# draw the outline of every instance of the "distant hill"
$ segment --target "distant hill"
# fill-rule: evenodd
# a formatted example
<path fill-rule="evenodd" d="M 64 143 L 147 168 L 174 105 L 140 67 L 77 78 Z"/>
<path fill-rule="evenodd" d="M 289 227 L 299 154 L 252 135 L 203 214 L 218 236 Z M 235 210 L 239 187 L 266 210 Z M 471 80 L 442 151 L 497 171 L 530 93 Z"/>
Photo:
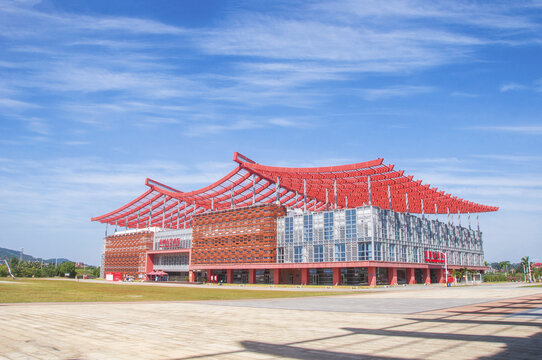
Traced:
<path fill-rule="evenodd" d="M 23 260 L 26 261 L 40 261 L 41 263 L 42 259 L 44 263 L 55 263 L 56 260 L 58 264 L 60 264 L 64 262 L 71 261 L 71 260 L 65 258 L 61 258 L 55 259 L 56 258 L 48 259 L 36 258 L 33 256 L 25 254 L 23 254 Z M 10 260 L 13 256 L 14 257 L 18 259 L 20 256 L 20 251 L 18 250 L 14 250 L 0 247 L 0 257 L 5 256 L 7 256 Z"/>

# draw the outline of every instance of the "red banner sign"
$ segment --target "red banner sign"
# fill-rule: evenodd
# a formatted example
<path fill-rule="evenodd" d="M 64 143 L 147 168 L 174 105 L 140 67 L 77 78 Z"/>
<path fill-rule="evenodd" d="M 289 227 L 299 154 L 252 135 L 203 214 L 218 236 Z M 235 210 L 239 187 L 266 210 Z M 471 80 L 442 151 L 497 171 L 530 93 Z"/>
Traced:
<path fill-rule="evenodd" d="M 163 239 L 159 240 L 159 247 L 164 249 L 166 248 L 170 248 L 179 247 L 180 245 L 180 238 L 170 238 L 166 239 Z"/>
<path fill-rule="evenodd" d="M 426 251 L 424 252 L 425 256 L 425 260 L 426 262 L 437 263 L 445 263 L 445 257 L 444 253 L 433 251 Z"/>

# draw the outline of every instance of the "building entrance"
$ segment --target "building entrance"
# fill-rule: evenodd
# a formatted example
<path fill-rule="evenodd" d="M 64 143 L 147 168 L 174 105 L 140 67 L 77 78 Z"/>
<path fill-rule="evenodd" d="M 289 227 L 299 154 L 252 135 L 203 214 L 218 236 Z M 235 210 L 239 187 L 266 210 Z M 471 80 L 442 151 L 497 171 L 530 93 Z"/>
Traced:
<path fill-rule="evenodd" d="M 404 269 L 398 269 L 397 272 L 397 283 L 400 284 L 406 284 L 407 282 L 406 274 L 406 270 Z"/>
<path fill-rule="evenodd" d="M 437 270 L 435 269 L 430 269 L 430 279 L 431 283 L 438 283 L 437 274 Z"/>
<path fill-rule="evenodd" d="M 424 283 L 423 276 L 423 270 L 421 269 L 415 269 L 415 278 L 416 284 L 422 284 Z"/>

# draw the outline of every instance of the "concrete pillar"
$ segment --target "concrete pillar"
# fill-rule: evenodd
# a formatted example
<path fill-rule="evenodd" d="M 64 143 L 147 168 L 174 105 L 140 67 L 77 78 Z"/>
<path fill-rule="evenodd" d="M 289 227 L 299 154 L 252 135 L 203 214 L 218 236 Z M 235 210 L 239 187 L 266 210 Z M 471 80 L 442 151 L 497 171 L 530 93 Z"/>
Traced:
<path fill-rule="evenodd" d="M 415 273 L 415 269 L 413 268 L 409 268 L 405 271 L 407 271 L 407 280 L 408 284 L 416 284 Z"/>
<path fill-rule="evenodd" d="M 368 267 L 368 280 L 369 286 L 374 287 L 377 285 L 376 268 L 377 267 Z"/>
<path fill-rule="evenodd" d="M 256 282 L 256 270 L 254 269 L 249 269 L 249 284 L 255 284 Z"/>
<path fill-rule="evenodd" d="M 233 269 L 228 269 L 226 270 L 227 274 L 227 281 L 225 282 L 229 283 L 233 283 Z"/>
<path fill-rule="evenodd" d="M 309 269 L 307 268 L 302 268 L 301 271 L 301 284 L 304 285 L 308 285 L 309 283 Z"/>
<path fill-rule="evenodd" d="M 274 277 L 273 275 L 274 280 L 274 284 L 279 284 L 281 283 L 280 274 L 280 269 L 274 269 Z"/>
<path fill-rule="evenodd" d="M 430 269 L 423 269 L 424 284 L 431 284 L 430 271 Z"/>
<path fill-rule="evenodd" d="M 336 285 L 341 285 L 341 268 L 333 268 L 333 284 Z"/>
<path fill-rule="evenodd" d="M 394 268 L 388 268 L 388 281 L 389 285 L 397 285 L 397 268 L 393 267 Z"/>
<path fill-rule="evenodd" d="M 194 270 L 193 272 L 193 270 L 189 270 L 188 281 L 191 283 L 195 282 Z"/>
<path fill-rule="evenodd" d="M 148 254 L 147 252 L 146 257 L 146 264 L 145 268 L 146 274 L 145 274 L 147 280 L 148 275 L 146 275 L 148 273 L 153 271 L 153 267 L 154 263 L 153 261 L 154 259 L 154 255 L 152 254 Z"/>

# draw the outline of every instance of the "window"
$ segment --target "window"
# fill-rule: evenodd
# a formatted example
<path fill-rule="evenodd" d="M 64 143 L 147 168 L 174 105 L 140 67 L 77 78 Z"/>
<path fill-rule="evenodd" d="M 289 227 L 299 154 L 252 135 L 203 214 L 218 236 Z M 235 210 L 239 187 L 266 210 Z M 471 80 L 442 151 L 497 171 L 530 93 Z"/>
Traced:
<path fill-rule="evenodd" d="M 403 262 L 407 262 L 407 246 L 405 245 L 403 245 L 401 249 L 401 257 L 400 261 Z"/>
<path fill-rule="evenodd" d="M 374 260 L 378 261 L 382 261 L 382 243 L 380 242 L 375 242 L 374 245 Z"/>
<path fill-rule="evenodd" d="M 418 247 L 414 247 L 413 250 L 413 262 L 418 263 L 419 261 L 419 249 Z"/>
<path fill-rule="evenodd" d="M 292 243 L 293 241 L 293 217 L 286 217 L 285 220 L 285 242 L 288 243 Z"/>
<path fill-rule="evenodd" d="M 335 244 L 335 261 L 346 261 L 345 247 L 345 243 Z"/>
<path fill-rule="evenodd" d="M 323 254 L 323 245 L 314 245 L 314 262 L 323 262 L 324 257 Z"/>
<path fill-rule="evenodd" d="M 371 243 L 366 242 L 364 243 L 358 243 L 358 257 L 359 261 L 368 260 L 372 259 L 371 258 Z"/>
<path fill-rule="evenodd" d="M 297 263 L 303 262 L 301 261 L 303 260 L 302 257 L 303 247 L 301 246 L 295 246 L 294 249 L 294 262 Z"/>
<path fill-rule="evenodd" d="M 346 217 L 346 239 L 349 240 L 354 240 L 357 238 L 356 221 L 356 210 L 354 209 L 347 209 L 345 213 Z"/>
<path fill-rule="evenodd" d="M 327 241 L 332 241 L 334 237 L 333 234 L 334 227 L 333 220 L 333 212 L 325 212 L 324 215 L 324 240 Z"/>
<path fill-rule="evenodd" d="M 312 242 L 313 240 L 313 216 L 314 215 L 310 214 L 308 215 L 304 215 L 304 219 L 303 238 L 304 241 Z"/>
<path fill-rule="evenodd" d="M 280 263 L 284 263 L 284 249 L 283 247 L 279 247 L 278 249 L 277 247 L 277 262 Z"/>
<path fill-rule="evenodd" d="M 389 252 L 389 258 L 388 256 L 389 261 L 396 261 L 396 246 L 395 244 L 391 244 L 388 246 Z"/>

